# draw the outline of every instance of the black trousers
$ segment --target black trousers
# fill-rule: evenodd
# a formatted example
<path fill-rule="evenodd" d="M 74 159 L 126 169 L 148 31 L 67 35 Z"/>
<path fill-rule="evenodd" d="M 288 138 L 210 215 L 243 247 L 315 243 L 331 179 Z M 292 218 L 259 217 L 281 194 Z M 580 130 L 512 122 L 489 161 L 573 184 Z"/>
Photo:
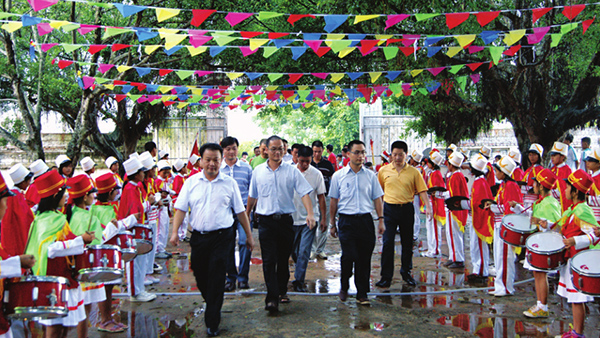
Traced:
<path fill-rule="evenodd" d="M 264 303 L 274 302 L 278 304 L 280 295 L 286 295 L 288 282 L 290 277 L 289 266 L 289 260 L 293 247 L 294 235 L 292 215 L 283 215 L 278 220 L 274 217 L 266 217 L 261 215 L 257 215 L 259 238 L 263 263 L 263 272 L 264 278 L 267 288 L 267 295 Z"/>
<path fill-rule="evenodd" d="M 354 279 L 357 292 L 357 299 L 362 298 L 366 298 L 370 288 L 371 257 L 375 246 L 375 236 L 374 223 L 371 214 L 355 215 L 350 216 L 340 214 L 338 225 L 338 233 L 342 251 L 341 262 L 341 289 L 345 291 L 349 290 L 349 279 L 352 275 L 353 267 L 355 275 Z"/>
<path fill-rule="evenodd" d="M 402 249 L 401 260 L 401 272 L 405 273 L 409 273 L 412 268 L 413 242 L 414 228 L 414 208 L 413 203 L 401 204 L 392 204 L 384 203 L 384 221 L 386 229 L 383 235 L 383 244 L 381 258 L 381 279 L 391 280 L 394 272 L 395 238 L 397 229 L 399 228 Z"/>
<path fill-rule="evenodd" d="M 190 241 L 191 251 L 191 268 L 194 274 L 198 288 L 201 292 L 206 304 L 205 321 L 206 327 L 212 330 L 217 330 L 219 326 L 221 318 L 221 310 L 223 302 L 226 273 L 226 265 L 230 251 L 234 244 L 235 238 L 235 233 L 233 227 L 209 233 L 204 235 L 197 231 L 193 231 Z"/>

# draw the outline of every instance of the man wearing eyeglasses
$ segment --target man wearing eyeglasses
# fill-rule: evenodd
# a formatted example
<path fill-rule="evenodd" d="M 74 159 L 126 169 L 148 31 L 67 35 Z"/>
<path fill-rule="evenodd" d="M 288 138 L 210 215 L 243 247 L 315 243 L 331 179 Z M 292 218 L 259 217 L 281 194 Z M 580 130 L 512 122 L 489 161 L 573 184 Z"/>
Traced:
<path fill-rule="evenodd" d="M 340 301 L 345 301 L 348 295 L 349 281 L 354 268 L 354 278 L 357 291 L 356 299 L 359 305 L 369 306 L 370 302 L 367 295 L 370 289 L 370 282 L 371 258 L 375 244 L 376 238 L 373 219 L 371 214 L 374 204 L 378 217 L 378 233 L 383 234 L 385 230 L 383 219 L 383 212 L 382 201 L 383 191 L 374 172 L 365 168 L 363 165 L 366 153 L 364 141 L 354 140 L 348 144 L 349 165 L 337 171 L 332 177 L 329 194 L 330 199 L 330 221 L 331 225 L 330 234 L 335 238 L 339 237 L 342 251 L 341 262 L 341 289 L 339 295 Z M 339 220 L 336 227 L 335 217 L 339 210 Z"/>
<path fill-rule="evenodd" d="M 289 303 L 290 299 L 287 295 L 287 287 L 290 276 L 288 263 L 292 251 L 294 238 L 293 219 L 291 215 L 296 210 L 293 202 L 294 192 L 301 196 L 302 203 L 307 212 L 306 223 L 309 228 L 313 228 L 315 224 L 315 218 L 309 194 L 313 190 L 311 186 L 298 170 L 289 164 L 282 161 L 284 149 L 283 140 L 275 135 L 268 138 L 266 144 L 267 148 L 268 160 L 256 167 L 252 175 L 248 197 L 247 214 L 256 206 L 255 215 L 258 221 L 259 237 L 263 262 L 263 270 L 264 278 L 267 288 L 266 304 L 265 309 L 271 313 L 277 312 L 279 303 Z"/>

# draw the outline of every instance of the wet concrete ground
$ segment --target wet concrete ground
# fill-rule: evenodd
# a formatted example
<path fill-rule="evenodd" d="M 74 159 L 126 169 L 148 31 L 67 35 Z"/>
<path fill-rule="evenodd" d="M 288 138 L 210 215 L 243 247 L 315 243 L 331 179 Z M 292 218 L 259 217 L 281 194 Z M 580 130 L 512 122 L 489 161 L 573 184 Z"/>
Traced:
<path fill-rule="evenodd" d="M 291 295 L 292 303 L 280 305 L 280 314 L 271 316 L 264 309 L 264 295 L 250 293 L 267 291 L 263 280 L 259 244 L 255 249 L 250 270 L 250 289 L 247 294 L 226 293 L 222 314 L 221 330 L 224 337 L 367 337 L 375 336 L 394 337 L 491 337 L 495 338 L 514 337 L 552 337 L 566 331 L 572 319 L 570 306 L 555 294 L 555 281 L 550 284 L 550 317 L 546 319 L 528 319 L 521 314 L 536 302 L 532 281 L 517 285 L 515 296 L 500 298 L 489 296 L 485 290 L 473 291 L 475 289 L 493 285 L 493 279 L 470 285 L 466 279 L 470 268 L 468 252 L 466 266 L 463 271 L 448 270 L 442 266 L 444 259 L 421 258 L 415 250 L 413 275 L 419 284 L 415 287 L 405 286 L 399 274 L 399 255 L 396 255 L 396 270 L 392 286 L 388 289 L 378 289 L 374 284 L 378 281 L 381 243 L 378 239 L 372 262 L 371 291 L 376 293 L 425 292 L 442 292 L 450 290 L 470 289 L 466 292 L 388 296 L 384 295 L 371 296 L 372 307 L 360 307 L 351 296 L 345 303 L 338 299 L 340 267 L 340 248 L 338 239 L 328 238 L 327 250 L 330 259 L 310 261 L 306 277 L 307 287 L 314 295 Z M 189 268 L 189 245 L 185 243 L 179 247 L 166 250 L 181 254 L 167 260 L 157 260 L 163 267 L 159 283 L 147 288 L 152 292 L 177 294 L 160 296 L 153 302 L 141 304 L 132 303 L 126 298 L 118 298 L 113 301 L 114 318 L 130 326 L 126 332 L 113 334 L 99 332 L 94 328 L 90 328 L 89 337 L 206 337 L 203 312 L 203 301 L 197 290 L 193 276 Z M 600 337 L 599 304 L 589 303 L 589 314 L 586 321 L 585 337 Z M 517 281 L 531 279 L 532 275 L 517 262 Z M 423 226 L 420 239 L 426 243 L 426 234 Z M 91 321 L 96 322 L 96 314 L 92 312 Z M 77 337 L 73 329 L 68 337 Z M 400 252 L 399 240 L 395 252 Z M 293 280 L 293 263 L 290 267 Z M 352 280 L 350 293 L 354 292 Z M 448 252 L 445 244 L 442 252 Z M 253 237 L 258 238 L 256 229 Z"/>

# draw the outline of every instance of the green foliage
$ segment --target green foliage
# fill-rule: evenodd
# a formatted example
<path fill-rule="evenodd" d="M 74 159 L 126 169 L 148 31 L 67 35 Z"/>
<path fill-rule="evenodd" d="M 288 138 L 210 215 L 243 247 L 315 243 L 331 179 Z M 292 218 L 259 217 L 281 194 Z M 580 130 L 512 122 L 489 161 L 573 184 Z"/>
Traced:
<path fill-rule="evenodd" d="M 22 120 L 17 118 L 6 117 L 2 123 L 2 127 L 8 131 L 12 136 L 18 139 L 19 137 L 27 132 L 27 128 Z M 0 146 L 4 147 L 11 142 L 7 139 L 0 136 Z"/>

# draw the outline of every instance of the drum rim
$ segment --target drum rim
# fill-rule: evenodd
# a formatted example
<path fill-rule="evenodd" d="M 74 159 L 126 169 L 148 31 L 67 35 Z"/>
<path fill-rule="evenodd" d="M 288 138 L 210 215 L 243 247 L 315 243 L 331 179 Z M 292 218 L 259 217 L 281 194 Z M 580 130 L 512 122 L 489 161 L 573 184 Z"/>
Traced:
<path fill-rule="evenodd" d="M 69 281 L 66 277 L 56 276 L 49 276 L 31 275 L 27 275 L 29 276 L 24 276 L 20 278 L 19 282 L 50 282 L 62 284 L 69 286 L 70 286 L 70 282 Z"/>
<path fill-rule="evenodd" d="M 88 245 L 87 244 L 86 249 L 95 249 L 93 250 L 102 249 L 110 249 L 114 250 L 121 251 L 121 249 L 119 246 L 112 244 L 97 244 L 95 245 Z"/>
<path fill-rule="evenodd" d="M 527 245 L 525 245 L 528 251 L 538 254 L 547 255 L 551 255 L 566 250 L 564 243 L 561 249 L 557 249 L 553 251 L 546 251 L 542 252 L 538 250 L 534 249 L 530 249 L 528 245 L 530 239 L 534 238 L 533 236 L 538 235 L 536 234 L 533 235 L 528 237 L 525 243 Z M 554 233 L 561 237 L 562 239 L 562 236 L 556 232 L 545 232 L 539 231 L 538 234 L 545 236 L 557 236 L 555 235 L 551 235 Z M 547 234 L 549 235 L 544 235 Z"/>
<path fill-rule="evenodd" d="M 126 230 L 123 230 L 119 231 L 116 235 L 116 236 L 125 234 L 128 235 L 133 236 L 133 233 L 130 231 Z"/>
<path fill-rule="evenodd" d="M 45 313 L 50 314 L 57 314 L 57 311 L 59 316 L 53 317 L 51 318 L 62 318 L 68 316 L 68 306 L 40 306 L 36 307 L 14 307 L 14 313 L 7 315 L 8 317 L 29 318 L 29 317 L 18 316 L 20 315 L 29 314 L 29 313 L 33 314 L 31 318 L 37 317 L 46 318 L 50 317 L 43 317 L 40 315 Z M 66 299 L 64 302 L 67 303 Z"/>
<path fill-rule="evenodd" d="M 88 279 L 84 280 L 80 279 L 84 274 L 91 273 L 110 273 L 114 274 L 115 278 L 114 279 L 110 279 L 107 281 L 111 281 L 116 279 L 123 278 L 124 273 L 123 269 L 119 268 L 105 267 L 107 268 L 101 267 L 95 267 L 91 268 L 87 268 L 78 270 L 78 273 L 77 280 L 81 282 L 101 282 L 99 281 L 93 281 Z"/>
<path fill-rule="evenodd" d="M 571 270 L 582 276 L 594 278 L 596 278 L 600 277 L 600 273 L 590 273 L 579 270 L 579 268 L 574 266 L 573 263 L 574 260 L 578 255 L 589 252 L 587 251 L 589 250 L 585 250 L 583 251 L 578 253 L 574 255 L 571 259 Z"/>

